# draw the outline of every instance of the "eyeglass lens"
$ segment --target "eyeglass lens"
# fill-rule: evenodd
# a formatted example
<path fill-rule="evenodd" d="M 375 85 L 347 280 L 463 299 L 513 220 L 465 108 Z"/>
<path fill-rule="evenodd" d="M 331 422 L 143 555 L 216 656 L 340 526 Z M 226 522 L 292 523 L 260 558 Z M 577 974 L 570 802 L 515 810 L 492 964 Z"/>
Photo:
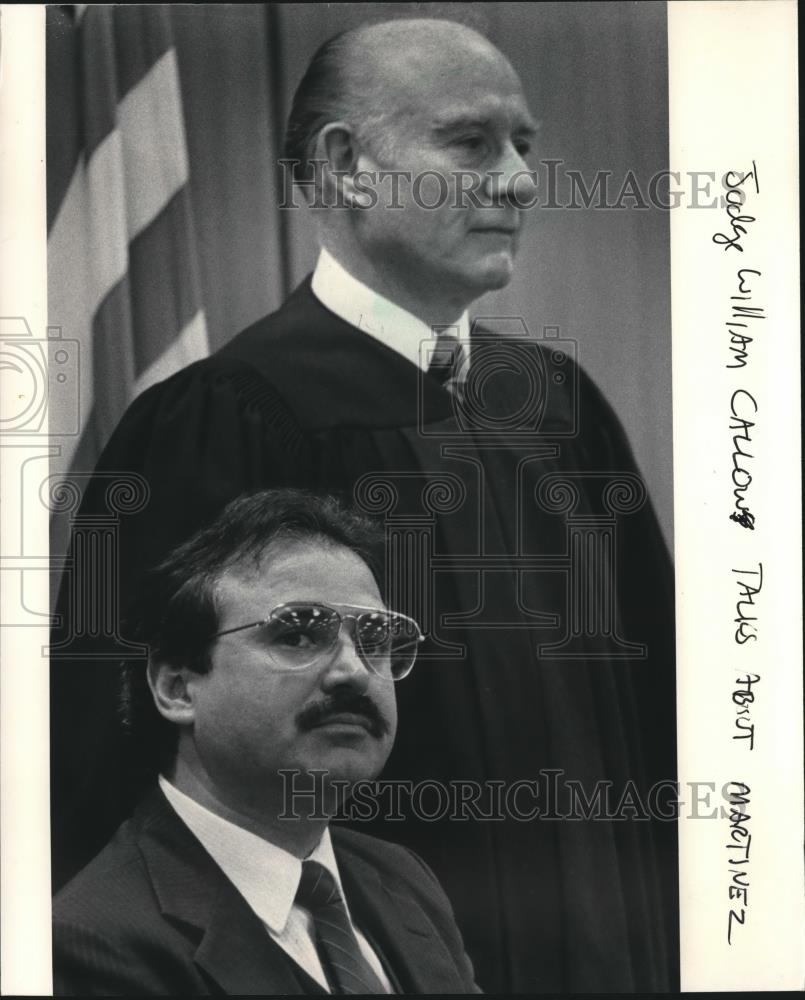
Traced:
<path fill-rule="evenodd" d="M 267 623 L 265 633 L 269 653 L 281 669 L 303 669 L 331 651 L 338 639 L 342 620 L 337 610 L 322 606 L 310 605 L 284 608 Z M 381 675 L 390 673 L 394 679 L 404 676 L 414 662 L 418 641 L 418 632 L 413 622 L 397 614 L 378 610 L 363 612 L 355 616 L 355 635 L 357 647 L 372 669 Z"/>

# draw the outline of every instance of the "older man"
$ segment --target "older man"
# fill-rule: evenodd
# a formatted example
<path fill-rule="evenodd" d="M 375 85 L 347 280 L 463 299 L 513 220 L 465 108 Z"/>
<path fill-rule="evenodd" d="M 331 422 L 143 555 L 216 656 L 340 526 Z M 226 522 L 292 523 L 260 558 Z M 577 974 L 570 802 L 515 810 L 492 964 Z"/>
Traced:
<path fill-rule="evenodd" d="M 379 590 L 374 530 L 370 523 L 329 501 L 295 491 L 262 491 L 231 503 L 213 524 L 173 552 L 147 579 L 138 631 L 153 651 L 147 668 L 139 666 L 128 671 L 127 703 L 142 758 L 160 760 L 160 780 L 102 853 L 61 892 L 54 903 L 54 981 L 57 995 L 371 993 L 462 993 L 475 990 L 472 971 L 444 894 L 426 866 L 407 850 L 346 830 L 329 831 L 327 817 L 336 801 L 332 789 L 377 776 L 389 754 L 396 730 L 395 684 L 411 671 L 421 637 L 415 621 L 386 609 Z M 306 794 L 294 797 L 285 775 L 292 775 Z"/>
<path fill-rule="evenodd" d="M 413 19 L 369 25 L 338 36 L 319 49 L 298 88 L 288 124 L 287 158 L 310 201 L 323 246 L 315 271 L 278 311 L 246 330 L 216 354 L 148 391 L 131 406 L 100 461 L 100 472 L 136 471 L 148 479 L 150 506 L 121 522 L 120 557 L 124 605 L 145 567 L 241 491 L 268 484 L 335 489 L 386 517 L 389 548 L 408 557 L 392 564 L 395 602 L 424 622 L 427 668 L 400 697 L 401 731 L 387 774 L 409 780 L 431 779 L 460 797 L 479 788 L 475 811 L 391 820 L 385 832 L 422 852 L 448 889 L 481 985 L 494 991 L 648 991 L 675 985 L 675 852 L 672 826 L 653 821 L 646 804 L 652 786 L 675 775 L 672 591 L 667 553 L 617 418 L 566 349 L 517 337 L 471 334 L 466 308 L 483 293 L 506 284 L 512 272 L 528 192 L 525 160 L 534 124 L 512 65 L 486 38 L 451 21 Z M 63 713 L 54 738 L 54 820 L 74 864 L 90 821 L 102 829 L 125 804 L 112 800 L 92 813 L 75 806 L 97 788 L 99 755 L 114 774 L 107 731 L 95 719 L 76 744 L 73 721 Z M 83 683 L 74 665 L 54 675 L 54 710 Z M 484 797 L 514 787 L 532 789 L 532 798 L 500 813 Z M 573 806 L 595 800 L 604 783 L 611 805 L 598 817 Z M 103 479 L 87 491 L 84 512 L 103 510 Z M 96 702 L 103 682 L 87 667 Z M 618 806 L 636 797 L 631 813 Z"/>

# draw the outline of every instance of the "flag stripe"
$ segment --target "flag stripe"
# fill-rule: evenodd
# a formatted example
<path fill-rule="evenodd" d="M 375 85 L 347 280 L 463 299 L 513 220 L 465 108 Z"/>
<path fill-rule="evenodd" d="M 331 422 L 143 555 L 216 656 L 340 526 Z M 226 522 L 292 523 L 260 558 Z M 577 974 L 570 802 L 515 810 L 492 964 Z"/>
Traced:
<path fill-rule="evenodd" d="M 189 175 L 175 49 L 165 53 L 119 105 L 118 129 L 121 133 L 128 216 L 128 234 L 130 239 L 143 230 L 175 193 L 187 182 Z"/>
<path fill-rule="evenodd" d="M 91 345 L 96 376 L 96 390 L 94 397 L 96 424 L 104 442 L 109 439 L 132 395 L 135 378 L 135 352 L 130 281 L 127 274 L 107 294 L 96 311 L 92 321 Z"/>
<path fill-rule="evenodd" d="M 204 357 L 208 352 L 208 340 L 204 312 L 200 309 L 171 344 L 137 380 L 134 391 L 137 395 L 191 363 Z"/>
<path fill-rule="evenodd" d="M 188 189 L 183 187 L 174 197 L 151 225 L 130 243 L 128 273 L 131 290 L 133 327 L 137 332 L 135 344 L 135 375 L 139 376 L 149 368 L 165 350 L 166 344 L 188 324 L 200 307 L 199 285 L 191 243 L 186 236 L 192 232 Z"/>
<path fill-rule="evenodd" d="M 89 287 L 93 271 L 88 233 L 89 191 L 86 169 L 83 162 L 78 165 L 51 231 L 48 243 L 48 316 L 50 325 L 60 327 L 64 338 L 70 342 L 74 351 L 76 341 L 80 343 L 78 381 L 80 427 L 85 426 L 92 402 L 94 370 L 91 347 L 92 314 L 100 300 L 97 293 L 91 295 Z M 62 413 L 62 406 L 70 406 L 70 400 L 65 396 L 54 396 L 49 401 L 51 433 L 57 433 L 58 429 L 69 425 L 70 413 Z M 72 441 L 65 446 L 71 448 Z"/>
<path fill-rule="evenodd" d="M 67 191 L 84 148 L 81 126 L 79 77 L 77 69 L 79 57 L 78 36 L 71 16 L 64 8 L 56 5 L 46 5 L 46 85 L 47 97 L 46 120 L 46 148 L 47 224 L 49 233 Z"/>
<path fill-rule="evenodd" d="M 81 51 L 92 51 L 92 58 L 81 60 L 84 106 L 84 139 L 86 155 L 91 156 L 97 147 L 116 126 L 116 105 L 138 86 L 156 63 L 171 50 L 170 29 L 167 11 L 158 5 L 89 5 L 78 29 Z"/>
<path fill-rule="evenodd" d="M 78 111 L 84 146 L 84 158 L 89 158 L 114 129 L 116 124 L 117 83 L 115 67 L 115 56 L 111 6 L 100 5 L 89 5 L 76 29 L 79 57 L 76 69 L 82 96 Z M 88 51 L 92 51 L 92 58 L 88 59 L 83 56 Z"/>
<path fill-rule="evenodd" d="M 128 96 L 121 124 L 128 132 L 125 142 L 119 129 L 108 135 L 87 164 L 79 163 L 52 228 L 49 241 L 49 322 L 62 326 L 65 337 L 76 337 L 89 347 L 92 315 L 109 292 L 127 273 L 129 239 L 143 231 L 186 182 L 188 170 L 185 150 L 162 160 L 137 153 L 137 144 L 149 145 L 140 116 L 160 110 L 160 99 L 179 116 L 178 98 L 169 97 L 171 73 L 177 72 L 172 52 L 161 61 Z M 88 349 L 82 359 L 81 385 L 85 403 L 93 375 L 92 359 Z M 139 171 L 138 181 L 132 185 L 139 201 L 126 215 L 127 198 L 126 179 Z M 150 348 L 143 351 L 143 368 L 152 362 L 156 353 Z M 196 309 L 196 301 L 181 316 L 180 329 Z M 173 242 L 189 253 L 188 240 L 175 237 Z M 175 134 L 166 145 L 175 145 Z M 132 158 L 131 166 L 123 157 Z M 162 135 L 167 129 L 156 129 Z"/>
<path fill-rule="evenodd" d="M 126 217 L 125 186 L 122 138 L 120 132 L 115 129 L 101 144 L 87 164 L 85 181 L 82 187 L 83 208 L 88 227 L 87 238 L 90 255 L 86 261 L 75 261 L 73 266 L 87 269 L 89 279 L 87 289 L 90 300 L 84 304 L 92 311 L 107 293 L 125 274 L 127 267 L 128 226 Z"/>
<path fill-rule="evenodd" d="M 81 16 L 65 11 L 48 11 L 48 61 L 49 213 L 49 322 L 61 327 L 70 355 L 80 357 L 78 376 L 81 438 L 64 430 L 52 472 L 66 474 L 74 460 L 86 467 L 98 456 L 130 401 L 141 390 L 209 352 L 198 275 L 179 73 L 168 10 L 158 5 L 88 5 Z M 76 425 L 64 406 L 77 404 L 69 394 L 51 398 L 51 425 L 56 429 Z"/>
<path fill-rule="evenodd" d="M 162 157 L 144 152 L 155 132 L 170 146 L 176 144 L 176 128 L 182 140 L 181 117 L 177 91 L 175 55 L 172 51 L 164 57 L 127 98 L 121 118 L 121 128 L 112 132 L 96 150 L 87 167 L 79 164 L 51 231 L 50 250 L 59 267 L 59 284 L 69 293 L 78 288 L 85 309 L 91 312 L 126 272 L 126 249 L 128 241 L 144 230 L 188 179 L 188 165 L 183 141 L 181 152 Z M 162 111 L 161 100 L 171 116 L 170 126 L 148 129 L 148 116 Z M 89 233 L 85 221 L 89 219 Z"/>
<path fill-rule="evenodd" d="M 130 244 L 127 270 L 101 300 L 93 315 L 90 334 L 79 339 L 93 348 L 81 350 L 81 427 L 88 419 L 94 396 L 85 389 L 92 386 L 93 372 L 104 373 L 105 382 L 95 401 L 95 423 L 102 440 L 107 440 L 123 413 L 126 405 L 144 386 L 168 376 L 170 360 L 177 362 L 174 370 L 208 354 L 206 326 L 196 318 L 202 306 L 191 241 L 186 236 L 192 229 L 187 188 L 179 191 L 153 223 Z M 65 331 L 71 329 L 71 320 L 51 305 L 51 323 L 60 323 Z M 54 400 L 51 410 L 55 426 L 65 426 L 67 418 L 59 415 L 60 400 Z M 81 315 L 82 300 L 79 295 L 72 304 L 75 322 L 86 322 Z M 192 332 L 179 348 L 173 342 L 188 327 Z M 69 439 L 63 446 L 66 454 L 71 454 L 77 442 Z"/>
<path fill-rule="evenodd" d="M 172 48 L 172 35 L 170 21 L 169 5 L 110 4 L 113 17 L 117 79 L 117 91 L 118 99 L 122 98 L 137 85 L 155 63 Z"/>

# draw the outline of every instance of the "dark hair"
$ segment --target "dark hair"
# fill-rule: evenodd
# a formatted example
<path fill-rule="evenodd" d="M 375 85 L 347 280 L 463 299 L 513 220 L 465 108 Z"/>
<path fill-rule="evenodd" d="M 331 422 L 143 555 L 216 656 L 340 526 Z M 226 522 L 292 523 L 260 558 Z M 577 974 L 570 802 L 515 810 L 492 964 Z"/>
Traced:
<path fill-rule="evenodd" d="M 225 507 L 215 520 L 172 551 L 160 564 L 144 575 L 138 596 L 127 618 L 126 634 L 149 647 L 150 658 L 171 662 L 205 674 L 211 667 L 208 638 L 218 629 L 216 584 L 228 569 L 250 563 L 256 570 L 268 546 L 276 540 L 312 539 L 349 548 L 367 564 L 383 593 L 382 533 L 372 521 L 331 497 L 296 489 L 271 489 L 241 496 Z M 174 759 L 179 729 L 163 718 L 157 710 L 147 682 L 145 663 L 141 661 L 122 665 L 121 708 L 123 723 L 130 737 L 130 766 L 142 779 L 150 779 Z"/>
<path fill-rule="evenodd" d="M 292 172 L 295 182 L 310 181 L 313 176 L 312 156 L 314 143 L 320 130 L 328 123 L 345 117 L 348 111 L 347 85 L 345 77 L 346 55 L 351 31 L 343 31 L 323 43 L 314 54 L 308 67 L 297 88 L 287 122 L 284 144 L 284 157 L 293 162 Z"/>

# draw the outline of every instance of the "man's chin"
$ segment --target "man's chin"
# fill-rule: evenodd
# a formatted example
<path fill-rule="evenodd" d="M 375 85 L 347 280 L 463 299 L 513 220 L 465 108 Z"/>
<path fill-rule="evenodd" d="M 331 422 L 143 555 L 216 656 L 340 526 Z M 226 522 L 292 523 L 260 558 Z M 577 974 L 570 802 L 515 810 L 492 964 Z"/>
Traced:
<path fill-rule="evenodd" d="M 346 742 L 328 746 L 321 752 L 309 757 L 303 768 L 311 773 L 315 772 L 324 773 L 326 781 L 351 784 L 356 782 L 373 779 L 380 773 L 388 756 L 389 749 L 382 742 L 370 737 L 366 741 L 353 743 Z"/>
<path fill-rule="evenodd" d="M 357 783 L 373 781 L 378 775 L 382 769 L 382 764 L 375 762 L 369 764 L 364 761 L 341 761 L 332 763 L 324 780 L 325 789 L 329 785 L 340 790 L 350 791 Z"/>
<path fill-rule="evenodd" d="M 481 292 L 493 291 L 504 287 L 510 283 L 514 273 L 514 256 L 509 253 L 499 253 L 486 259 L 480 269 L 477 283 Z"/>

